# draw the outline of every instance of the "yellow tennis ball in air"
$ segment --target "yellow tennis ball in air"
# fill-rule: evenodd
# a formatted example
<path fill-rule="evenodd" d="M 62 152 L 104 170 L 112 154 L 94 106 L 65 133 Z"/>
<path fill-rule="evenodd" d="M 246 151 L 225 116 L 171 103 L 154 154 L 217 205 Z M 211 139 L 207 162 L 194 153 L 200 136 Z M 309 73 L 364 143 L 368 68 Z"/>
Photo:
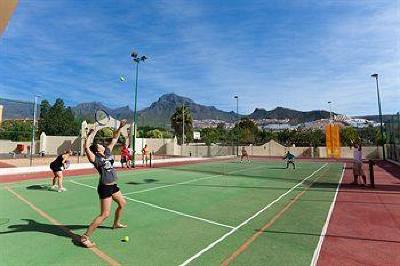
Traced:
<path fill-rule="evenodd" d="M 124 242 L 129 242 L 129 236 L 125 236 L 122 240 Z"/>

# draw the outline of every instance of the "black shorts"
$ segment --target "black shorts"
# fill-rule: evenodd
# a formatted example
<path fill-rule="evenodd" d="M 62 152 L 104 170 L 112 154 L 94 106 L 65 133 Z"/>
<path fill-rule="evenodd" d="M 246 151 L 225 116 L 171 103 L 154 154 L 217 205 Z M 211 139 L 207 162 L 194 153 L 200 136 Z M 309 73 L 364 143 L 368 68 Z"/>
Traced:
<path fill-rule="evenodd" d="M 56 164 L 51 163 L 50 165 L 50 169 L 54 172 L 56 172 L 63 171 L 63 170 L 62 166 L 54 165 Z"/>
<path fill-rule="evenodd" d="M 116 184 L 109 185 L 99 184 L 97 188 L 97 191 L 100 199 L 105 199 L 110 197 L 115 193 L 121 190 L 119 188 Z"/>

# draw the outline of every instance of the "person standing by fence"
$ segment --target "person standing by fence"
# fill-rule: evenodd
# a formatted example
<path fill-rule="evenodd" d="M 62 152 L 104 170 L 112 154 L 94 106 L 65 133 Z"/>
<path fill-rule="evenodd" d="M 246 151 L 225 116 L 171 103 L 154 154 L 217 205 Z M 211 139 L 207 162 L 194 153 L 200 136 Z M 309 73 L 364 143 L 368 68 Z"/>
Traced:
<path fill-rule="evenodd" d="M 352 183 L 350 184 L 357 185 L 358 185 L 358 179 L 361 175 L 363 182 L 363 184 L 366 185 L 366 176 L 363 170 L 362 165 L 363 164 L 362 159 L 362 149 L 361 145 L 356 143 L 354 146 L 353 159 L 353 175 L 354 179 Z"/>

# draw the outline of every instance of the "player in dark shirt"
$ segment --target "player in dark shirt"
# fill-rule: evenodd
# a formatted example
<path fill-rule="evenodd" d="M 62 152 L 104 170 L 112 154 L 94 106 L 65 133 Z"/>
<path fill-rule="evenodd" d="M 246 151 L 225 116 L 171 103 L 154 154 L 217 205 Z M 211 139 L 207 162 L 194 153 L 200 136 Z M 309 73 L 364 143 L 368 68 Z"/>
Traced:
<path fill-rule="evenodd" d="M 97 130 L 89 130 L 88 137 L 85 142 L 85 149 L 88 160 L 95 166 L 99 174 L 99 181 L 97 189 L 101 205 L 100 213 L 92 222 L 85 233 L 81 237 L 81 243 L 86 247 L 90 248 L 96 245 L 89 239 L 98 226 L 99 226 L 110 216 L 112 201 L 116 202 L 118 206 L 115 212 L 113 227 L 115 229 L 128 227 L 120 223 L 121 214 L 126 202 L 117 184 L 117 175 L 113 165 L 114 163 L 114 159 L 111 152 L 119 137 L 122 127 L 126 124 L 126 120 L 122 120 L 118 129 L 114 131 L 113 138 L 110 144 L 105 147 L 102 145 L 95 143 L 91 144 Z"/>
<path fill-rule="evenodd" d="M 294 170 L 296 168 L 295 163 L 295 156 L 288 151 L 284 157 L 283 156 L 283 160 L 286 160 L 287 164 L 286 169 L 290 168 L 289 167 L 289 165 L 290 163 L 293 167 Z"/>
<path fill-rule="evenodd" d="M 57 157 L 54 161 L 50 163 L 50 168 L 53 172 L 54 175 L 52 179 L 52 184 L 50 188 L 50 190 L 59 191 L 57 192 L 62 192 L 66 191 L 65 187 L 63 185 L 63 170 L 68 168 L 69 167 L 69 163 L 68 158 L 72 155 L 72 151 L 68 150 L 62 154 L 57 156 Z M 57 184 L 56 186 L 56 182 L 57 180 Z"/>

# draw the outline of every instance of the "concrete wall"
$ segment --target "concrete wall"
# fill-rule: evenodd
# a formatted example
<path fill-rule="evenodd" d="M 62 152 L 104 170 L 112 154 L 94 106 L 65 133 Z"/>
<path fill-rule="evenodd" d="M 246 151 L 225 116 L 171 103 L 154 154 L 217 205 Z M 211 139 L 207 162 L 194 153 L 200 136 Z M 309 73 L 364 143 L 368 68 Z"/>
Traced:
<path fill-rule="evenodd" d="M 38 151 L 45 151 L 47 155 L 52 155 L 59 154 L 63 152 L 68 149 L 75 151 L 80 151 L 81 138 L 76 136 L 48 136 L 43 132 L 40 137 L 40 147 Z M 147 144 L 150 150 L 156 154 L 167 154 L 167 144 L 175 142 L 177 141 L 173 139 L 138 138 L 137 138 L 135 144 L 137 154 L 141 154 L 142 147 Z M 83 145 L 82 148 L 83 151 Z"/>
<path fill-rule="evenodd" d="M 60 154 L 67 150 L 78 151 L 80 150 L 80 139 L 79 137 L 69 136 L 46 136 L 46 144 L 44 148 L 44 151 L 46 151 L 46 154 L 52 154 L 50 155 Z"/>
<path fill-rule="evenodd" d="M 0 140 L 0 153 L 4 153 L 15 152 L 18 144 L 22 144 L 25 145 L 25 151 L 22 153 L 27 153 L 28 151 L 27 147 L 30 146 L 31 143 L 29 142 L 14 142 L 10 140 Z"/>
<path fill-rule="evenodd" d="M 248 145 L 250 146 L 244 146 L 250 156 L 267 156 L 282 157 L 288 150 L 298 158 L 327 158 L 326 147 L 320 147 L 316 148 L 310 147 L 286 147 L 274 141 L 271 141 L 260 146 Z M 184 145 L 183 147 L 175 143 L 168 143 L 166 146 L 166 154 L 171 155 L 179 155 L 197 157 L 207 157 L 236 154 L 236 146 L 222 146 L 214 145 L 210 146 L 202 145 Z M 382 151 L 380 147 L 372 146 L 368 147 L 363 147 L 363 159 L 375 159 L 382 158 Z M 343 158 L 353 158 L 353 149 L 346 147 L 342 147 L 341 154 Z M 239 155 L 241 150 L 243 146 L 239 146 Z"/>
<path fill-rule="evenodd" d="M 147 144 L 149 148 L 149 150 L 155 153 L 156 154 L 167 154 L 167 144 L 170 143 L 176 143 L 176 139 L 171 138 L 173 139 L 167 138 L 169 139 L 163 138 L 162 139 L 156 138 L 144 138 L 144 144 Z"/>

